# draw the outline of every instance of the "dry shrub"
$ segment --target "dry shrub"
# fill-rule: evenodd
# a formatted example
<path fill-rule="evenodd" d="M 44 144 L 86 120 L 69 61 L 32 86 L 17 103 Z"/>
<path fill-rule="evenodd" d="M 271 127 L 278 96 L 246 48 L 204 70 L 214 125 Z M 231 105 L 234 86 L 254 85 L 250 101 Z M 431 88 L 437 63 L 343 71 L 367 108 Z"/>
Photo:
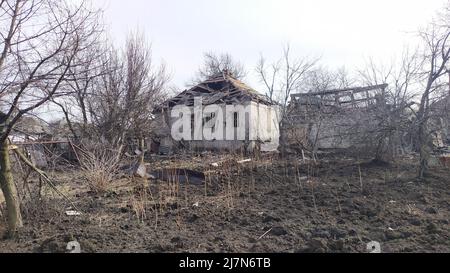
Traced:
<path fill-rule="evenodd" d="M 108 147 L 108 145 L 96 144 L 92 144 L 88 145 L 83 145 L 83 150 L 79 156 L 83 176 L 91 189 L 92 190 L 98 193 L 106 191 L 108 187 L 114 180 L 119 167 L 120 157 L 120 149 L 113 149 Z"/>
<path fill-rule="evenodd" d="M 140 223 L 143 223 L 147 218 L 147 194 L 145 190 L 141 190 L 131 197 L 131 205 L 134 212 Z"/>
<path fill-rule="evenodd" d="M 130 200 L 131 207 L 139 223 L 143 223 L 147 220 L 151 220 L 150 215 L 154 215 L 154 228 L 157 229 L 159 221 L 159 216 L 167 210 L 176 210 L 178 207 L 178 192 L 179 184 L 175 185 L 175 182 L 165 183 L 158 183 L 156 187 L 156 194 L 152 193 L 152 189 L 146 179 L 142 179 L 141 183 L 136 183 L 134 187 L 132 196 Z"/>

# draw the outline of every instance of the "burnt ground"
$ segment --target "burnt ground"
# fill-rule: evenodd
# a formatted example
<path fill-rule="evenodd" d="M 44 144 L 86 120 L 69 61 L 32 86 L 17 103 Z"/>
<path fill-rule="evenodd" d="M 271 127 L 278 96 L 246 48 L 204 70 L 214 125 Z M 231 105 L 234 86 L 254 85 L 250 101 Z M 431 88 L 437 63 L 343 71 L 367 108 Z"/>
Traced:
<path fill-rule="evenodd" d="M 77 240 L 84 252 L 298 252 L 366 252 L 366 245 L 371 241 L 380 241 L 383 252 L 450 252 L 450 170 L 436 167 L 424 181 L 415 180 L 416 168 L 411 159 L 404 159 L 388 165 L 371 162 L 357 162 L 350 160 L 331 160 L 316 164 L 300 164 L 296 159 L 285 163 L 273 159 L 209 169 L 208 159 L 198 158 L 184 163 L 198 170 L 209 171 L 206 185 L 181 185 L 160 181 L 153 181 L 143 184 L 142 180 L 122 178 L 111 184 L 105 193 L 95 193 L 86 186 L 79 172 L 56 173 L 59 187 L 74 200 L 78 208 L 84 213 L 80 216 L 66 216 L 67 203 L 49 191 L 44 199 L 24 206 L 24 227 L 15 239 L 0 239 L 0 252 L 64 252 L 68 241 Z M 154 162 L 151 166 L 181 165 L 180 161 Z M 0 217 L 0 233 L 5 225 L 5 219 Z"/>

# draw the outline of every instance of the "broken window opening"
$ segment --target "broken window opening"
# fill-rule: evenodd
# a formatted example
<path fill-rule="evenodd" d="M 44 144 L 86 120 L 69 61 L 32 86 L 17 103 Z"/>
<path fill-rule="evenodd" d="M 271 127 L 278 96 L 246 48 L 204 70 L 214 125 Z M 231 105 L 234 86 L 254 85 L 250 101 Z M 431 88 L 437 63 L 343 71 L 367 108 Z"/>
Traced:
<path fill-rule="evenodd" d="M 214 121 L 214 124 L 211 125 L 212 133 L 216 132 L 215 131 L 215 121 L 216 113 L 209 113 L 209 115 L 208 115 L 204 118 L 203 119 L 203 126 L 208 125 L 206 126 L 210 125 L 211 121 Z"/>

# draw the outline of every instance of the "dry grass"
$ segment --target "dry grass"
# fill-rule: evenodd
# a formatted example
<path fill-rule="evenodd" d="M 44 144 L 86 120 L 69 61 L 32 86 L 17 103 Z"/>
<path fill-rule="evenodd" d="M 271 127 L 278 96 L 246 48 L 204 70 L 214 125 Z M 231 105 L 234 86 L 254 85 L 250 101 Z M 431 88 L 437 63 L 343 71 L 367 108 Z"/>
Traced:
<path fill-rule="evenodd" d="M 186 196 L 180 198 L 180 183 L 178 175 L 174 172 L 169 175 L 169 181 L 165 182 L 159 181 L 153 184 L 144 178 L 136 178 L 132 180 L 133 188 L 133 194 L 130 201 L 131 207 L 139 223 L 143 223 L 148 220 L 153 220 L 155 229 L 157 229 L 160 216 L 169 210 L 176 210 L 181 202 L 181 198 L 186 199 Z M 189 203 L 185 200 L 187 205 Z"/>
<path fill-rule="evenodd" d="M 135 192 L 135 193 L 131 198 L 131 206 L 138 220 L 138 222 L 143 223 L 147 218 L 147 211 L 148 195 L 146 190 L 144 189 L 140 189 Z"/>
<path fill-rule="evenodd" d="M 119 167 L 120 155 L 119 151 L 100 146 L 86 147 L 80 157 L 80 163 L 82 171 L 82 175 L 90 188 L 94 191 L 98 193 L 103 192 L 107 190 L 109 185 L 114 181 L 118 167 Z"/>

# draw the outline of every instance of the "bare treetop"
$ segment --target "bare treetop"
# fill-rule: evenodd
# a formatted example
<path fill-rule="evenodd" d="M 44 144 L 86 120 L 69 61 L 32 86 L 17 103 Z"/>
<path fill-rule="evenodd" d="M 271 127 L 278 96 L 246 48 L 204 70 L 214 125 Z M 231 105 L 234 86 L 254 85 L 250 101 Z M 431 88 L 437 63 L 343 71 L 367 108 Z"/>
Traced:
<path fill-rule="evenodd" d="M 204 54 L 204 62 L 202 66 L 197 73 L 197 74 L 193 81 L 193 85 L 197 84 L 203 81 L 221 74 L 225 72 L 226 73 L 236 79 L 241 80 L 246 77 L 247 73 L 243 65 L 239 62 L 233 59 L 231 55 L 227 53 L 221 54 L 220 55 L 210 52 Z"/>
<path fill-rule="evenodd" d="M 63 1 L 44 0 L 28 1 L 0 1 L 0 34 L 2 38 L 0 42 L 1 51 L 0 60 L 0 107 L 4 115 L 2 120 L 8 123 L 3 129 L 0 140 L 4 141 L 14 125 L 23 115 L 41 106 L 53 96 L 57 96 L 72 70 L 83 66 L 82 60 L 77 57 L 84 52 L 88 51 L 101 34 L 102 29 L 98 20 L 100 12 L 89 10 L 84 3 L 77 5 Z"/>

